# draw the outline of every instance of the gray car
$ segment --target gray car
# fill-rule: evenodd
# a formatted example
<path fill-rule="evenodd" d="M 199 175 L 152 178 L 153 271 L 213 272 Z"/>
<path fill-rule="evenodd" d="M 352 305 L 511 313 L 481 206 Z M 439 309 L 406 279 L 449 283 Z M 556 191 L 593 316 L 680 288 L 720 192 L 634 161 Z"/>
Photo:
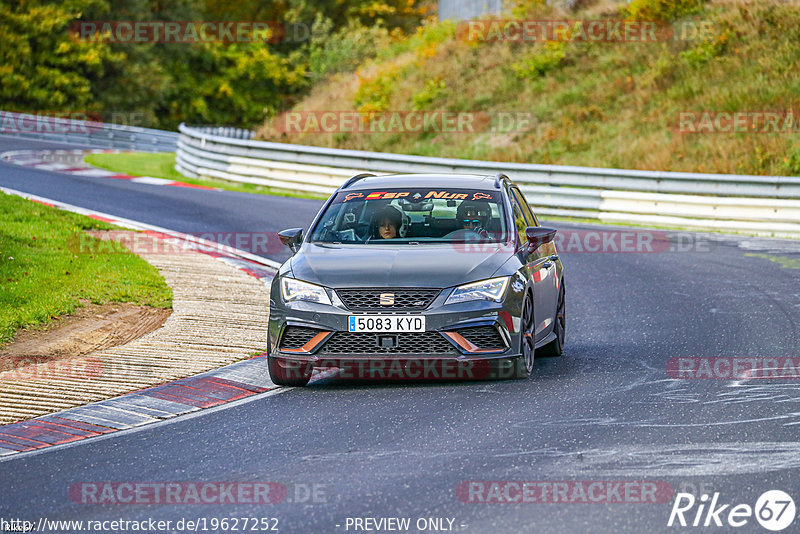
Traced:
<path fill-rule="evenodd" d="M 552 239 L 557 231 L 541 226 L 518 187 L 506 175 L 484 176 L 454 174 L 376 176 L 365 174 L 352 177 L 330 197 L 313 221 L 306 235 L 300 227 L 280 232 L 280 238 L 295 254 L 282 265 L 271 285 L 268 362 L 272 382 L 279 385 L 306 386 L 315 368 L 336 370 L 340 378 L 393 379 L 526 378 L 532 371 L 534 355 L 557 356 L 562 353 L 565 336 L 565 292 L 563 267 Z"/>

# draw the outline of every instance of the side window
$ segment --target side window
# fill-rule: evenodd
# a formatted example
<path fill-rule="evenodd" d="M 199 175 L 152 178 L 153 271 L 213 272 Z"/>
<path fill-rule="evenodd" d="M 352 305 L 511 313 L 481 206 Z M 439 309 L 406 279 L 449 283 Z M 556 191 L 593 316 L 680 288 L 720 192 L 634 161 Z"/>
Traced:
<path fill-rule="evenodd" d="M 519 203 L 522 209 L 523 214 L 528 221 L 528 226 L 540 226 L 538 221 L 535 216 L 531 210 L 529 205 L 524 196 L 515 186 L 512 190 L 514 196 Z"/>
<path fill-rule="evenodd" d="M 515 197 L 511 195 L 511 202 L 515 227 L 519 237 L 519 243 L 523 244 L 527 242 L 526 230 L 529 225 L 524 215 L 519 203 Z"/>

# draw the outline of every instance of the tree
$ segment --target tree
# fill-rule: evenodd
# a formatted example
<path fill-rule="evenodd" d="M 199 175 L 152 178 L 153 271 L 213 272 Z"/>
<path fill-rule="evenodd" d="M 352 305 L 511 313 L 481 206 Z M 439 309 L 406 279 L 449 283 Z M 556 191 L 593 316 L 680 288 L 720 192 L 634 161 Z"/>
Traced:
<path fill-rule="evenodd" d="M 92 83 L 110 67 L 123 61 L 125 56 L 114 52 L 105 44 L 71 39 L 68 26 L 88 9 L 102 10 L 109 8 L 104 0 L 66 0 L 58 3 L 39 0 L 19 0 L 0 3 L 0 108 L 23 111 L 96 111 L 98 107 L 93 98 Z"/>
<path fill-rule="evenodd" d="M 312 58 L 322 74 L 348 64 L 350 56 L 360 57 L 392 29 L 416 27 L 431 0 L 113 0 L 3 0 L 0 6 L 0 109 L 27 111 L 97 111 L 107 117 L 137 117 L 139 125 L 174 129 L 180 121 L 251 127 L 288 106 L 311 85 L 312 79 L 309 71 Z M 327 40 L 285 39 L 279 42 L 225 43 L 121 42 L 100 31 L 87 36 L 69 32 L 71 24 L 83 21 L 161 21 L 165 22 L 242 21 L 311 24 L 317 21 L 325 22 Z M 339 40 L 345 43 L 332 53 L 321 54 L 320 47 Z"/>

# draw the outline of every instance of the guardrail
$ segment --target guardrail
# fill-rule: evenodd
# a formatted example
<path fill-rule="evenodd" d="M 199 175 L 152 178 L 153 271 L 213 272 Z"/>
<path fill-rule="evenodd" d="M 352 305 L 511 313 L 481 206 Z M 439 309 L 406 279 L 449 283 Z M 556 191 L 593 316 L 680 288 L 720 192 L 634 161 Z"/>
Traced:
<path fill-rule="evenodd" d="M 504 171 L 518 184 L 538 214 L 589 218 L 610 222 L 658 225 L 743 232 L 780 237 L 800 237 L 800 177 L 755 176 L 646 171 L 494 162 L 413 156 L 373 152 L 334 149 L 240 139 L 217 135 L 210 129 L 194 128 L 181 124 L 175 168 L 188 177 L 204 176 L 291 190 L 329 194 L 352 175 L 361 172 L 392 173 L 463 173 L 491 175 Z"/>
<path fill-rule="evenodd" d="M 31 113 L 20 113 L 0 111 L 0 134 L 26 138 L 85 145 L 95 147 L 154 152 L 175 151 L 177 147 L 178 133 L 139 127 L 39 115 Z"/>

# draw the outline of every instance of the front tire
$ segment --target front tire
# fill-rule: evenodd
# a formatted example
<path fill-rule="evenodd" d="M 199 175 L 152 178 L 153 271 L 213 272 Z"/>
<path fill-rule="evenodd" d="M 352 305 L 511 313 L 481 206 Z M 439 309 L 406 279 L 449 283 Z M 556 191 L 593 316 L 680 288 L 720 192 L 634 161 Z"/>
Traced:
<path fill-rule="evenodd" d="M 515 359 L 514 364 L 514 379 L 525 379 L 529 377 L 533 369 L 535 354 L 535 327 L 533 303 L 530 293 L 527 293 L 523 302 L 523 307 L 521 321 L 520 350 L 520 356 Z"/>
<path fill-rule="evenodd" d="M 279 386 L 301 387 L 306 386 L 310 379 L 312 374 L 313 368 L 310 363 L 302 362 L 269 356 L 267 358 L 270 377 L 273 383 Z"/>

